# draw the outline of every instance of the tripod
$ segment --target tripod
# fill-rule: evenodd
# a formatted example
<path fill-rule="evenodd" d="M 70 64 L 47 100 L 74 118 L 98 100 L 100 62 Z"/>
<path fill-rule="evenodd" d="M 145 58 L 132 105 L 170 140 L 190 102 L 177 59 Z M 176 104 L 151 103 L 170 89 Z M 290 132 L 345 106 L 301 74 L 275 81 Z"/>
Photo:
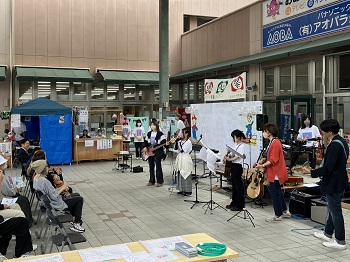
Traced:
<path fill-rule="evenodd" d="M 195 179 L 195 200 L 183 200 L 186 202 L 190 202 L 194 204 L 191 207 L 192 210 L 194 206 L 199 203 L 207 203 L 198 200 L 198 181 L 199 179 L 197 173 L 197 165 L 196 150 L 197 146 L 198 148 L 199 143 L 202 138 L 202 135 L 200 135 L 200 139 L 195 143 L 194 152 L 194 159 Z"/>
<path fill-rule="evenodd" d="M 202 207 L 203 209 L 206 205 L 207 207 L 205 211 L 205 215 L 207 211 L 209 208 L 211 211 L 219 207 L 225 210 L 226 211 L 227 211 L 226 208 L 223 207 L 214 201 L 213 202 L 212 191 L 213 193 L 212 184 L 212 176 L 213 172 L 210 171 L 209 175 L 210 183 L 210 200 L 207 202 L 201 202 L 206 204 Z M 215 206 L 213 209 L 213 205 L 215 205 Z"/>
<path fill-rule="evenodd" d="M 254 219 L 254 218 L 249 211 L 245 208 L 242 209 L 242 210 L 238 212 L 226 221 L 228 222 L 233 218 L 237 216 L 243 218 L 243 219 L 247 219 L 247 217 L 255 228 L 255 225 L 253 221 L 251 220 Z M 239 215 L 242 211 L 243 213 L 243 217 L 239 216 Z"/>

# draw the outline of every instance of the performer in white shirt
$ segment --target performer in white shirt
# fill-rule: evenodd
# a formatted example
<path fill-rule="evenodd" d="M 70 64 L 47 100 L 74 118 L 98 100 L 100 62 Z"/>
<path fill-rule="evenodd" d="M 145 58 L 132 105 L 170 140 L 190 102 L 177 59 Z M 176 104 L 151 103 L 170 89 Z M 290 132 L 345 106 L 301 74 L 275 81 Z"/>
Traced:
<path fill-rule="evenodd" d="M 176 189 L 180 191 L 177 193 L 184 196 L 188 196 L 192 194 L 192 179 L 191 172 L 192 174 L 193 164 L 192 159 L 190 155 L 192 150 L 192 143 L 189 138 L 190 138 L 190 129 L 184 128 L 181 133 L 181 138 L 176 139 L 176 143 L 175 148 L 178 152 L 175 163 L 175 169 L 177 172 L 177 184 Z M 169 142 L 166 143 L 169 145 Z"/>
<path fill-rule="evenodd" d="M 175 118 L 177 121 L 177 129 L 176 134 L 180 139 L 181 137 L 182 131 L 185 127 L 184 122 L 179 118 L 181 118 L 181 114 L 176 114 Z"/>
<path fill-rule="evenodd" d="M 227 152 L 230 154 L 224 156 L 224 161 L 232 161 L 231 168 L 232 195 L 232 199 L 230 204 L 225 207 L 234 211 L 238 211 L 242 210 L 245 206 L 244 190 L 244 186 L 242 181 L 243 167 L 243 158 L 236 156 L 231 152 Z M 235 129 L 237 130 L 232 131 L 231 136 L 235 143 L 234 150 L 243 156 L 245 153 L 245 145 L 242 141 L 246 138 L 244 134 L 241 130 Z"/>
<path fill-rule="evenodd" d="M 315 141 L 308 141 L 308 139 L 317 138 L 321 138 L 321 135 L 317 126 L 313 125 L 311 119 L 309 115 L 303 115 L 301 121 L 302 119 L 302 125 L 300 129 L 299 128 L 299 133 L 297 137 L 298 140 L 302 141 L 306 141 L 306 143 L 305 147 L 311 149 L 313 147 L 317 147 L 319 142 Z M 311 150 L 310 150 L 309 155 L 310 167 L 314 169 L 316 165 L 316 158 L 313 151 Z M 290 167 L 292 167 L 296 164 L 298 157 L 301 153 L 292 153 L 290 164 Z"/>

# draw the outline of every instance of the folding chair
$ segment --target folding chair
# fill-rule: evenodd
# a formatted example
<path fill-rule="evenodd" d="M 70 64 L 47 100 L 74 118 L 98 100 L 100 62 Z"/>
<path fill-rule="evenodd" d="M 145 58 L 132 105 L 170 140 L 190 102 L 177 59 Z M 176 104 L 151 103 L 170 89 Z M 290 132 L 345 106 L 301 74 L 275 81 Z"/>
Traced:
<path fill-rule="evenodd" d="M 51 236 L 52 244 L 51 242 L 50 253 L 52 252 L 53 245 L 55 244 L 56 248 L 61 247 L 60 253 L 64 250 L 64 246 L 68 246 L 70 250 L 75 250 L 75 248 L 74 244 L 86 242 L 86 238 L 80 233 L 77 233 L 73 232 L 67 233 L 62 223 L 58 217 L 57 216 L 55 211 L 52 207 L 49 199 L 46 195 L 42 195 L 41 198 L 44 203 L 49 220 L 50 218 L 51 225 L 55 226 L 59 233 Z"/>

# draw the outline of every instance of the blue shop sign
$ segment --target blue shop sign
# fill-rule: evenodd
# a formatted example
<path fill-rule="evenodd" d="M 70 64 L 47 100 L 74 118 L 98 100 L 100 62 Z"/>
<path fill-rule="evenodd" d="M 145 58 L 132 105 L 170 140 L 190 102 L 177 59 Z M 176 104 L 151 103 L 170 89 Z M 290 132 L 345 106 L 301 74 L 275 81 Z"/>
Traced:
<path fill-rule="evenodd" d="M 314 37 L 342 30 L 350 27 L 350 0 L 340 2 L 319 9 L 284 21 L 279 23 L 264 27 L 263 30 L 263 49 L 268 48 Z"/>

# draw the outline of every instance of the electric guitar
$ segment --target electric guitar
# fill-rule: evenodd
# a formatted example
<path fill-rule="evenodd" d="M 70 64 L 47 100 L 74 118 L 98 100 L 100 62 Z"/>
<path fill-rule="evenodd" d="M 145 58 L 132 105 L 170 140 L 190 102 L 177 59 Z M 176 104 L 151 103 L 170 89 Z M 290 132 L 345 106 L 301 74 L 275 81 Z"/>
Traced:
<path fill-rule="evenodd" d="M 151 157 L 155 155 L 154 151 L 155 151 L 161 148 L 166 145 L 166 144 L 168 141 L 166 142 L 156 146 L 151 146 L 147 148 L 147 152 L 143 152 L 142 157 L 143 160 L 146 161 L 147 161 L 148 157 Z M 172 143 L 174 143 L 176 140 L 176 138 L 171 138 L 169 141 Z M 163 158 L 164 161 L 167 158 Z"/>
<path fill-rule="evenodd" d="M 260 198 L 264 195 L 264 183 L 263 185 L 264 179 L 264 175 L 263 171 L 258 168 L 253 168 L 248 171 L 253 174 L 251 176 L 251 181 L 247 188 L 247 194 L 251 199 Z M 264 149 L 259 156 L 258 163 L 262 161 L 266 162 L 266 154 L 265 149 Z M 260 160 L 261 156 L 263 158 Z"/>

